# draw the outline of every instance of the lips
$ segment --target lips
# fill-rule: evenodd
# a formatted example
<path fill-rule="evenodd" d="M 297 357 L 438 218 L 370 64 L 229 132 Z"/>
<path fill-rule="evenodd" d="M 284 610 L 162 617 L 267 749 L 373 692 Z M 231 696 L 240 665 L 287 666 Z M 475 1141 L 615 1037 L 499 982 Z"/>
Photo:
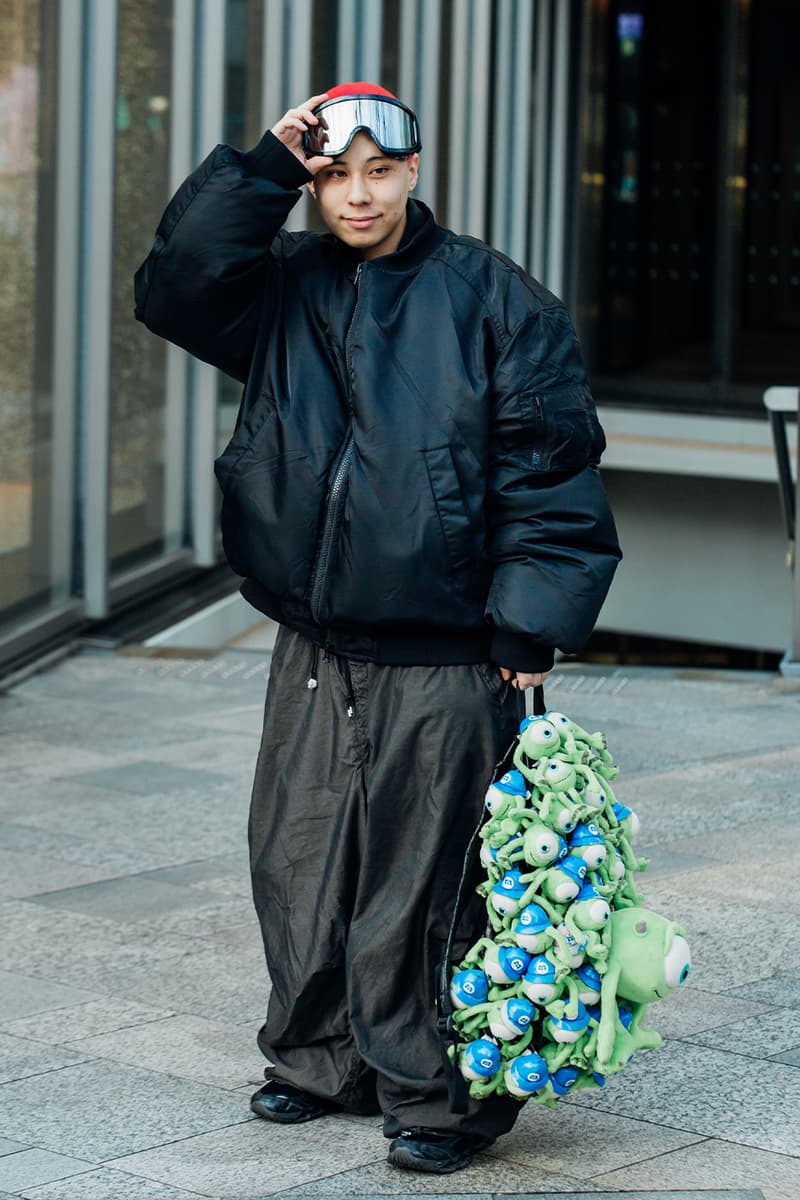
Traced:
<path fill-rule="evenodd" d="M 367 228 L 378 219 L 375 215 L 370 217 L 348 218 L 344 218 L 345 222 L 355 229 L 360 229 Z"/>

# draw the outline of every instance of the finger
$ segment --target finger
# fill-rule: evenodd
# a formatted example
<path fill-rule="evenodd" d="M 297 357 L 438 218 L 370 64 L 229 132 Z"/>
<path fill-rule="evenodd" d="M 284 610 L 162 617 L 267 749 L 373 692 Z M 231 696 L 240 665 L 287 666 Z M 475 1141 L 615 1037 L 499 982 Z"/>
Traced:
<path fill-rule="evenodd" d="M 500 673 L 503 680 L 507 682 L 512 679 L 513 673 L 510 669 L 506 668 L 499 668 Z"/>
<path fill-rule="evenodd" d="M 296 110 L 299 116 L 308 123 L 315 125 L 319 123 L 319 118 L 309 109 L 305 108 L 301 108 Z"/>
<path fill-rule="evenodd" d="M 316 107 L 329 97 L 327 92 L 318 95 L 312 96 L 301 104 L 298 108 L 307 108 L 312 109 Z"/>

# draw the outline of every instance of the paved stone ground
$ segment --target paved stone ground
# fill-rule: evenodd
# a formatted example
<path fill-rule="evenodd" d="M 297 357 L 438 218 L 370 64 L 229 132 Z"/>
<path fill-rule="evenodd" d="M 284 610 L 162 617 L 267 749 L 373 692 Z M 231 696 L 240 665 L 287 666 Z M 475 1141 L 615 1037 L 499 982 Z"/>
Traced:
<path fill-rule="evenodd" d="M 260 728 L 268 654 L 240 647 L 211 658 L 166 658 L 84 651 L 0 695 L 3 790 L 0 835 L 0 1195 L 43 1200 L 189 1200 L 193 1197 L 440 1195 L 480 1197 L 510 1193 L 591 1200 L 620 1194 L 653 1200 L 799 1200 L 800 1192 L 800 898 L 800 695 L 772 677 L 564 668 L 551 681 L 549 701 L 589 728 L 604 727 L 623 770 L 617 787 L 643 820 L 640 849 L 653 857 L 644 885 L 650 905 L 687 925 L 696 965 L 688 986 L 654 1010 L 652 1022 L 668 1039 L 660 1052 L 641 1055 L 600 1093 L 581 1093 L 554 1113 L 528 1106 L 515 1129 L 465 1173 L 436 1179 L 388 1169 L 379 1121 L 334 1116 L 293 1130 L 251 1118 L 246 1099 L 262 1073 L 254 1036 L 264 1010 L 267 989 L 246 871 L 246 811 Z"/>

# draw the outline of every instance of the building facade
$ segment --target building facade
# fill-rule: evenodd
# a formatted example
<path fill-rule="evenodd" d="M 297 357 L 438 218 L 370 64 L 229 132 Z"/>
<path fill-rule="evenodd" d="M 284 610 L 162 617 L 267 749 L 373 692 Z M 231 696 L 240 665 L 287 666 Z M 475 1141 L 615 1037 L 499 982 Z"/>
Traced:
<path fill-rule="evenodd" d="M 120 608 L 220 561 L 213 462 L 233 428 L 240 390 L 228 379 L 154 338 L 133 319 L 132 275 L 148 250 L 165 201 L 185 175 L 221 140 L 246 149 L 288 107 L 340 79 L 378 79 L 418 110 L 424 142 L 419 193 L 444 224 L 491 241 L 566 300 L 575 317 L 609 442 L 604 475 L 617 514 L 626 557 L 600 619 L 605 629 L 771 650 L 786 647 L 791 621 L 791 588 L 762 392 L 768 385 L 800 383 L 800 78 L 791 59 L 800 33 L 800 11 L 793 0 L 639 0 L 44 0 L 0 1 L 0 668 L 74 631 L 85 631 Z M 290 217 L 295 228 L 316 220 L 305 198 Z"/>

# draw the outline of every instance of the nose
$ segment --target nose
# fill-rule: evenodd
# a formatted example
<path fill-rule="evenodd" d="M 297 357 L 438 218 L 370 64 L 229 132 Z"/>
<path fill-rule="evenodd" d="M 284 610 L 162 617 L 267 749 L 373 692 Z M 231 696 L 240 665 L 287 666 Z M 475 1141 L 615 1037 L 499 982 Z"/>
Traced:
<path fill-rule="evenodd" d="M 366 180 L 357 173 L 354 173 L 350 178 L 350 185 L 348 191 L 348 202 L 354 206 L 362 206 L 369 202 L 369 192 Z"/>

